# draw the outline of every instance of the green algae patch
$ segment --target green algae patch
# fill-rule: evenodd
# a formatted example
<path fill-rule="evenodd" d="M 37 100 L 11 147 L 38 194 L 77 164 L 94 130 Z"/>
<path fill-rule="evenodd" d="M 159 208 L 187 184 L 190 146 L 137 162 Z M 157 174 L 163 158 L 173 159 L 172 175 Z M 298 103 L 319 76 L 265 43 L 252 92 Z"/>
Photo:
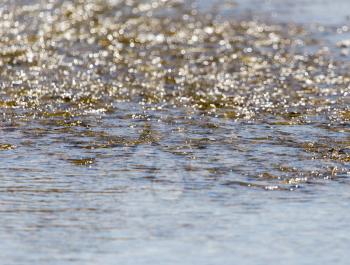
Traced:
<path fill-rule="evenodd" d="M 46 111 L 42 113 L 43 116 L 49 118 L 60 117 L 65 118 L 69 118 L 73 117 L 73 114 L 71 112 L 67 111 L 62 111 L 50 112 Z"/>
<path fill-rule="evenodd" d="M 345 110 L 347 111 L 341 111 L 340 114 L 341 117 L 344 121 L 348 121 L 349 123 L 350 119 L 350 110 Z"/>
<path fill-rule="evenodd" d="M 10 108 L 17 107 L 18 105 L 18 103 L 16 101 L 12 100 L 8 101 L 4 101 L 0 100 L 0 108 Z"/>
<path fill-rule="evenodd" d="M 72 164 L 78 166 L 90 166 L 96 162 L 95 158 L 83 158 L 79 159 L 69 159 L 68 161 Z"/>
<path fill-rule="evenodd" d="M 148 144 L 157 143 L 160 139 L 159 135 L 153 130 L 152 130 L 151 126 L 147 125 L 145 127 L 140 134 L 138 139 L 134 141 L 132 141 L 136 144 Z"/>
<path fill-rule="evenodd" d="M 12 150 L 16 148 L 16 147 L 15 145 L 0 143 L 0 151 Z"/>

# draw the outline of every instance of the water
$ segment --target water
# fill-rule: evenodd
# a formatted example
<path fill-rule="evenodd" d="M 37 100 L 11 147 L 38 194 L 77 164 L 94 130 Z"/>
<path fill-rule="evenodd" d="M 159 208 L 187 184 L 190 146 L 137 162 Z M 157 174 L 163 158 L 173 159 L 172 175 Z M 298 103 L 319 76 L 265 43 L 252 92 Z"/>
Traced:
<path fill-rule="evenodd" d="M 240 1 L 236 9 L 225 9 L 219 19 L 198 14 L 182 6 L 163 8 L 147 17 L 133 14 L 123 3 L 118 7 L 93 0 L 61 7 L 57 1 L 6 1 L 0 9 L 1 79 L 0 109 L 3 114 L 0 120 L 0 212 L 1 264 L 225 264 L 230 263 L 253 264 L 347 264 L 349 243 L 349 184 L 350 128 L 348 56 L 341 56 L 336 43 L 348 38 L 346 1 L 338 0 L 326 5 L 321 1 L 303 1 L 303 5 L 293 1 Z M 230 14 L 235 14 L 236 20 L 227 25 Z M 12 9 L 19 2 L 28 6 Z M 200 5 L 205 11 L 209 5 L 203 1 Z M 182 20 L 183 14 L 189 14 L 189 20 Z M 148 6 L 137 7 L 147 13 Z M 286 27 L 285 22 L 296 23 Z"/>
<path fill-rule="evenodd" d="M 261 1 L 253 0 L 239 0 L 235 1 L 238 5 L 236 8 L 237 11 L 247 11 L 258 17 L 262 16 L 269 17 L 274 20 L 277 20 L 289 23 L 301 23 L 305 24 L 312 23 L 316 23 L 326 25 L 338 26 L 348 22 L 349 16 L 348 8 L 350 4 L 345 0 L 337 0 L 336 2 L 332 2 L 324 0 L 316 0 L 312 1 L 306 0 L 286 1 L 274 0 L 265 0 Z"/>

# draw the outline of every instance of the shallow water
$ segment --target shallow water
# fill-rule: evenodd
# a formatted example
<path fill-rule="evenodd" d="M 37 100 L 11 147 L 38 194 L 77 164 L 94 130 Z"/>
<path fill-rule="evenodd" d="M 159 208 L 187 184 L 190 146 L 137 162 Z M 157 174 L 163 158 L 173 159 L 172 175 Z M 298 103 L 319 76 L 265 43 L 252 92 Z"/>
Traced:
<path fill-rule="evenodd" d="M 338 0 L 338 5 L 324 4 L 320 1 L 303 1 L 304 5 L 279 1 L 238 1 L 238 6 L 225 5 L 220 18 L 213 17 L 214 8 L 209 8 L 205 0 L 200 3 L 201 11 L 183 5 L 161 6 L 140 5 L 130 0 L 128 5 L 120 1 L 65 1 L 57 2 L 26 0 L 20 9 L 12 0 L 1 5 L 0 34 L 1 38 L 0 121 L 0 213 L 1 263 L 7 265 L 30 264 L 215 264 L 239 263 L 246 264 L 347 264 L 350 230 L 349 225 L 350 126 L 350 92 L 349 59 L 339 42 L 348 39 L 346 1 Z"/>

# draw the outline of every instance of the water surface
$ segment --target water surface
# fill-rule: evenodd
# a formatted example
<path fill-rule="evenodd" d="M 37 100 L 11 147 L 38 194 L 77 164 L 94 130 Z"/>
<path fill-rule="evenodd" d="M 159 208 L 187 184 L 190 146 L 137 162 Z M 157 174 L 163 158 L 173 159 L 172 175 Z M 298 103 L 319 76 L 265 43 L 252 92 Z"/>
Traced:
<path fill-rule="evenodd" d="M 137 1 L 5 1 L 0 8 L 0 110 L 0 184 L 0 258 L 5 265 L 34 264 L 221 264 L 233 263 L 252 264 L 347 264 L 349 241 L 349 224 L 350 98 L 347 47 L 340 42 L 348 39 L 347 2 L 340 0 L 331 3 L 320 1 L 238 1 L 237 5 L 219 3 L 225 10 L 216 12 L 205 0 L 199 3 L 200 9 L 172 1 L 168 3 L 153 1 L 153 5 Z"/>

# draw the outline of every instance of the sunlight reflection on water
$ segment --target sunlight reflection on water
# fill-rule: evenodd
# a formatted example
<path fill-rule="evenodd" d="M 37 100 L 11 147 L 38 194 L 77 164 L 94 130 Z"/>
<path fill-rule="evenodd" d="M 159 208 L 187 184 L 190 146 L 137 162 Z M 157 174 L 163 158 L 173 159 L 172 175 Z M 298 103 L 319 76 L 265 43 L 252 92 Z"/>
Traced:
<path fill-rule="evenodd" d="M 83 126 L 78 127 L 79 137 L 70 133 L 69 128 L 60 131 L 52 124 L 29 124 L 24 120 L 0 125 L 0 142 L 7 142 L 19 147 L 3 146 L 0 155 L 0 263 L 7 265 L 38 264 L 131 264 L 258 264 L 348 264 L 350 205 L 348 172 L 339 172 L 336 178 L 330 173 L 305 182 L 305 186 L 293 191 L 286 189 L 270 191 L 281 180 L 275 179 L 273 174 L 263 174 L 283 164 L 293 174 L 293 168 L 301 168 L 309 172 L 319 170 L 322 163 L 294 145 L 301 139 L 307 142 L 317 142 L 321 139 L 348 140 L 348 124 L 344 123 L 344 130 L 333 131 L 329 128 L 306 125 L 261 124 L 250 122 L 223 121 L 212 117 L 207 120 L 200 115 L 194 116 L 192 121 L 186 118 L 184 113 L 175 109 L 148 111 L 149 118 L 126 118 L 143 112 L 139 104 L 127 103 L 117 104 L 117 112 L 88 120 L 94 129 L 107 133 L 128 137 L 147 144 L 122 145 L 114 138 L 115 143 L 107 148 L 82 148 L 90 139 Z M 300 23 L 318 22 L 328 25 L 345 23 L 350 4 L 346 1 L 277 1 L 238 0 L 239 6 L 231 12 L 246 16 L 247 9 L 262 19 L 273 13 L 269 20 Z M 161 145 L 152 138 L 143 124 L 148 124 L 163 137 Z M 138 129 L 146 132 L 143 139 L 138 139 Z M 326 163 L 336 169 L 338 163 L 330 160 Z M 175 144 L 183 144 L 176 150 L 169 149 Z M 187 138 L 194 140 L 189 145 Z M 344 147 L 342 153 L 349 151 Z"/>

